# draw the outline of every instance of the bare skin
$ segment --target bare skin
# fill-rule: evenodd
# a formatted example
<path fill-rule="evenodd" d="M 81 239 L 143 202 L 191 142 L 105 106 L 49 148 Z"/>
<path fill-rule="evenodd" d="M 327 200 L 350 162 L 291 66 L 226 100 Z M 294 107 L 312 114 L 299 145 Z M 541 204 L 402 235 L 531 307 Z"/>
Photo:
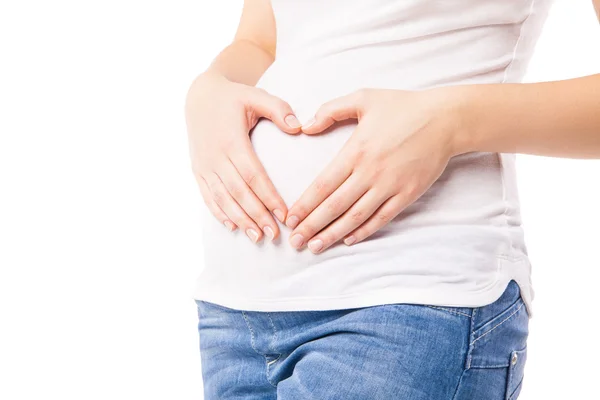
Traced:
<path fill-rule="evenodd" d="M 261 117 L 270 119 L 283 131 L 289 134 L 300 133 L 300 124 L 288 103 L 253 86 L 275 59 L 275 23 L 269 0 L 247 0 L 234 41 L 218 55 L 209 68 L 193 82 L 188 92 L 186 104 L 186 116 L 192 169 L 204 200 L 214 216 L 232 231 L 240 227 L 253 242 L 258 242 L 266 235 L 273 240 L 281 233 L 272 215 L 284 222 L 287 212 L 287 206 L 276 190 L 256 155 L 250 142 L 249 133 Z"/>
<path fill-rule="evenodd" d="M 289 243 L 298 250 L 306 246 L 314 253 L 319 253 L 341 240 L 349 246 L 368 238 L 420 197 L 441 174 L 451 157 L 474 151 L 529 154 L 570 158 L 600 158 L 600 74 L 579 78 L 548 83 L 467 85 L 439 88 L 416 92 L 366 88 L 326 103 L 317 112 L 314 119 L 305 123 L 301 130 L 306 135 L 320 133 L 336 122 L 348 119 L 358 119 L 357 128 L 343 148 L 286 213 L 286 225 L 293 229 Z M 250 85 L 262 68 L 274 60 L 275 28 L 268 0 L 246 0 L 244 15 L 233 45 L 222 52 L 206 74 L 206 81 L 235 80 Z M 225 223 L 230 220 L 241 226 L 271 226 L 266 214 L 276 207 L 285 208 L 265 174 L 261 175 L 256 163 L 250 164 L 263 183 L 261 194 L 237 206 L 249 216 L 245 220 L 231 213 L 234 207 L 205 187 L 202 194 L 216 217 Z M 202 127 L 194 123 L 201 99 L 187 108 L 192 145 L 202 129 L 224 130 L 226 118 Z M 286 103 L 272 98 L 271 118 L 285 132 L 296 135 L 300 130 L 286 125 L 283 118 L 293 112 Z M 223 148 L 221 143 L 201 147 L 204 155 Z M 236 88 L 224 96 L 223 104 L 235 100 L 230 97 L 240 95 Z M 252 148 L 245 143 L 238 151 L 251 159 Z M 257 204 L 267 193 L 271 196 L 269 204 L 261 209 Z M 215 169 L 216 161 L 211 161 L 197 170 L 204 171 Z M 203 98 L 202 91 L 191 86 L 191 97 Z M 600 12 L 600 0 L 594 0 L 595 11 Z M 230 143 L 244 136 L 231 134 Z M 245 68 L 236 67 L 242 57 Z M 203 83 L 199 88 L 210 87 L 211 83 Z M 252 58 L 252 68 L 244 70 Z"/>

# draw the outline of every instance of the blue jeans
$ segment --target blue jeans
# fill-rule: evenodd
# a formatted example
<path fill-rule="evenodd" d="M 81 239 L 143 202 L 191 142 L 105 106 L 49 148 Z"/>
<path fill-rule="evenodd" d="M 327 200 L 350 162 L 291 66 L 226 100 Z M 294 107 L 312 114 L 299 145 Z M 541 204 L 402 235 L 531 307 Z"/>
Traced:
<path fill-rule="evenodd" d="M 349 309 L 321 311 L 264 312 L 236 310 L 197 299 L 199 340 L 205 400 L 256 399 L 311 400 L 343 399 L 462 400 L 516 400 L 521 388 L 527 354 L 528 315 L 517 284 L 511 281 L 501 298 L 489 305 L 477 308 L 447 307 L 401 304 L 391 304 Z"/>

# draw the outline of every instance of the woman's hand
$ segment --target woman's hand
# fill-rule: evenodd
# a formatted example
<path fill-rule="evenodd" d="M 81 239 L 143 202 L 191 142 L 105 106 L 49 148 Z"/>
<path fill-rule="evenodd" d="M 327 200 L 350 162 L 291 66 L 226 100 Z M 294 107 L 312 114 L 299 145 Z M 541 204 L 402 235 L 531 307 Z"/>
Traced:
<path fill-rule="evenodd" d="M 232 82 L 217 74 L 203 74 L 194 81 L 189 90 L 186 103 L 186 121 L 188 129 L 189 145 L 192 168 L 204 200 L 214 216 L 232 231 L 238 227 L 242 228 L 251 240 L 256 243 L 263 238 L 263 232 L 273 240 L 279 233 L 278 226 L 270 212 L 283 222 L 286 216 L 287 208 L 283 200 L 276 190 L 255 153 L 248 134 L 261 117 L 269 118 L 283 131 L 293 134 L 300 132 L 300 125 L 291 108 L 286 102 L 258 88 Z"/>
<path fill-rule="evenodd" d="M 286 223 L 288 227 L 295 228 L 290 236 L 290 244 L 299 250 L 308 242 L 308 248 L 314 253 L 319 253 L 342 238 L 347 246 L 359 242 L 376 232 L 422 195 L 442 173 L 451 157 L 457 154 L 456 133 L 461 122 L 454 110 L 457 105 L 457 97 L 450 87 L 419 92 L 392 90 L 364 89 L 324 104 L 317 112 L 315 118 L 305 124 L 302 129 L 307 134 L 320 133 L 336 122 L 348 119 L 358 119 L 358 126 L 351 137 L 333 160 L 290 209 Z"/>

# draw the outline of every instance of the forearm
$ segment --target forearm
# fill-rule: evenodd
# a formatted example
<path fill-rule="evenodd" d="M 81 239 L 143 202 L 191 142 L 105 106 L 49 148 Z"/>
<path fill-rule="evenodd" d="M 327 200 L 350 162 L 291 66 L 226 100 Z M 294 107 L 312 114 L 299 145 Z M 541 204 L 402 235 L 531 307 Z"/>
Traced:
<path fill-rule="evenodd" d="M 532 154 L 536 155 L 573 158 L 600 158 L 600 74 L 579 78 L 553 82 L 518 84 L 473 85 L 463 87 L 461 106 L 462 123 L 459 134 L 459 152 L 477 151 Z"/>
<path fill-rule="evenodd" d="M 213 61 L 205 74 L 218 74 L 233 82 L 254 86 L 259 79 L 274 60 L 274 56 L 261 47 L 248 40 L 236 40 L 222 51 Z"/>

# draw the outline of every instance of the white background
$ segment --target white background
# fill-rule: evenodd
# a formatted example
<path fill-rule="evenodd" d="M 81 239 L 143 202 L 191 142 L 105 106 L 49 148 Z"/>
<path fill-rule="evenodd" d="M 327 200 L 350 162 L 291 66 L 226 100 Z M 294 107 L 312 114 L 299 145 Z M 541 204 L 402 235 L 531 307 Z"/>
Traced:
<path fill-rule="evenodd" d="M 0 398 L 8 400 L 35 399 L 202 399 L 196 308 L 191 295 L 195 279 L 202 266 L 200 219 L 201 198 L 191 173 L 183 114 L 184 95 L 190 82 L 232 38 L 240 13 L 242 1 L 173 0 L 31 1 L 3 0 L 0 4 Z M 600 261 L 600 162 L 519 156 L 519 181 L 523 216 L 534 273 L 535 297 L 525 381 L 521 399 L 597 399 L 600 350 L 596 321 L 600 292 L 598 285 Z M 557 0 L 528 74 L 528 81 L 561 79 L 600 72 L 600 31 L 589 0 Z"/>

